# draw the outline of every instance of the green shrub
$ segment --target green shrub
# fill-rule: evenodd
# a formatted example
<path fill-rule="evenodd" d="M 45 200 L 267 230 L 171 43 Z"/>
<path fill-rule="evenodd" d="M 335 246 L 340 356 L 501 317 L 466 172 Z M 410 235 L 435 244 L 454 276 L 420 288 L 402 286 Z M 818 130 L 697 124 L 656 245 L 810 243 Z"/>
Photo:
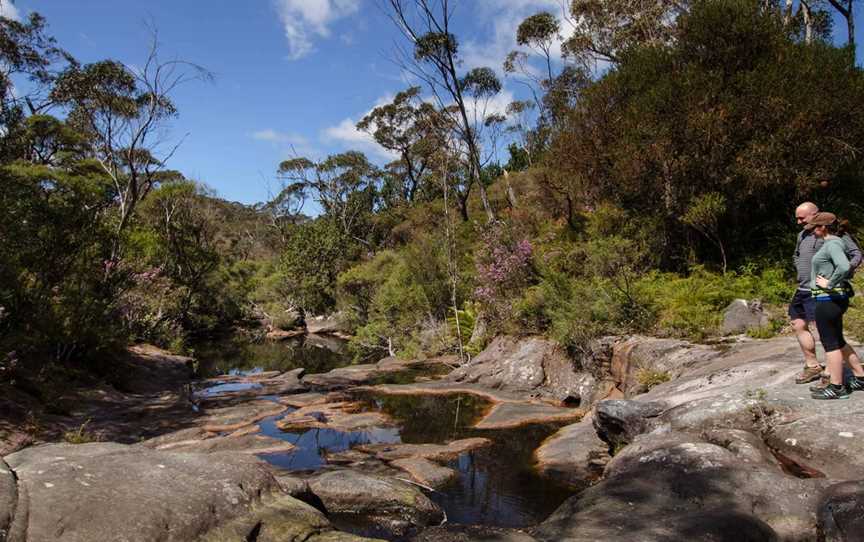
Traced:
<path fill-rule="evenodd" d="M 724 309 L 736 298 L 759 299 L 766 303 L 784 303 L 791 290 L 791 284 L 779 268 L 769 268 L 757 273 L 753 267 L 746 267 L 736 272 L 722 274 L 710 272 L 701 267 L 694 267 L 689 275 L 685 276 L 669 273 L 651 272 L 641 277 L 636 287 L 643 299 L 650 303 L 656 318 L 653 330 L 658 334 L 696 340 L 702 340 L 717 333 Z"/>
<path fill-rule="evenodd" d="M 771 319 L 767 325 L 756 328 L 749 328 L 746 333 L 748 337 L 756 339 L 768 339 L 776 336 L 781 331 L 787 320 L 776 316 Z"/>
<path fill-rule="evenodd" d="M 667 382 L 671 379 L 671 374 L 667 371 L 660 371 L 655 369 L 641 368 L 635 374 L 637 381 L 646 392 L 657 385 Z"/>
<path fill-rule="evenodd" d="M 63 434 L 64 441 L 71 444 L 83 444 L 93 442 L 101 441 L 101 436 L 94 432 L 87 430 L 87 427 L 91 420 L 89 418 L 77 428 L 79 429 L 72 431 L 68 431 Z"/>

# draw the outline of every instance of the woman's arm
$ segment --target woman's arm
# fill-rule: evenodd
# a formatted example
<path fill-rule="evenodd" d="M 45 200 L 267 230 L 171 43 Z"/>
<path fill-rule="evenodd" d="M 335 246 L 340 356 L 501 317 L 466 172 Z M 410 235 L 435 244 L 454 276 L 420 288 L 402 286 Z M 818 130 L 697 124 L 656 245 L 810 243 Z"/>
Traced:
<path fill-rule="evenodd" d="M 834 270 L 829 278 L 828 289 L 834 288 L 840 284 L 847 276 L 851 267 L 848 259 L 845 254 L 844 243 L 838 243 L 833 242 L 824 244 L 834 265 Z"/>

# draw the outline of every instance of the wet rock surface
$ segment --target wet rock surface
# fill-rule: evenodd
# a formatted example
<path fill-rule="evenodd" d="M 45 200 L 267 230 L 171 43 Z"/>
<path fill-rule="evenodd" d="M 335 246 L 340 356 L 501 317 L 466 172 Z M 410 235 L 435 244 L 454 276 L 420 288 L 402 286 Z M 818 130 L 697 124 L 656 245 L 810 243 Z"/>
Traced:
<path fill-rule="evenodd" d="M 388 477 L 374 476 L 344 470 L 323 473 L 310 480 L 309 485 L 310 489 L 322 502 L 330 516 L 339 518 L 336 523 L 344 525 L 358 522 L 369 527 L 374 526 L 371 530 L 391 538 L 406 536 L 427 526 L 440 523 L 444 518 L 441 509 L 416 487 Z"/>
<path fill-rule="evenodd" d="M 438 461 L 453 459 L 466 452 L 490 445 L 491 440 L 483 438 L 471 438 L 454 441 L 447 444 L 379 444 L 358 446 L 357 449 L 374 455 L 381 460 L 388 461 L 411 458 L 419 458 Z"/>
<path fill-rule="evenodd" d="M 332 403 L 324 402 L 317 402 L 313 404 L 301 407 L 280 419 L 275 425 L 285 431 L 294 431 L 312 428 L 328 428 L 340 431 L 355 431 L 363 428 L 393 425 L 392 419 L 381 413 L 361 411 L 362 405 L 356 402 L 348 401 L 337 401 Z"/>
<path fill-rule="evenodd" d="M 566 426 L 545 441 L 534 453 L 538 468 L 542 473 L 550 478 L 562 481 L 579 489 L 583 489 L 600 478 L 604 468 L 610 457 L 608 444 L 599 438 L 593 424 L 593 415 L 589 415 L 580 422 Z"/>
<path fill-rule="evenodd" d="M 407 457 L 390 461 L 391 466 L 401 469 L 407 473 L 411 479 L 420 484 L 427 487 L 436 488 L 443 486 L 454 479 L 458 474 L 452 469 L 442 466 L 428 459 L 421 457 Z"/>
<path fill-rule="evenodd" d="M 514 427 L 535 423 L 567 422 L 577 420 L 583 415 L 583 411 L 577 409 L 565 408 L 539 403 L 513 402 L 496 404 L 480 421 L 475 424 L 476 429 L 498 429 Z"/>

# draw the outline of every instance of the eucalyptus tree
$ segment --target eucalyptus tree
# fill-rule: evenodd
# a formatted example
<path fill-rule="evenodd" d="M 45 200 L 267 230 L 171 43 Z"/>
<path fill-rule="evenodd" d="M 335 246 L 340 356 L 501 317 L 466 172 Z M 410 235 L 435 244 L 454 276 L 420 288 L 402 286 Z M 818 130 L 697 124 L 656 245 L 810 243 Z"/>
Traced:
<path fill-rule="evenodd" d="M 452 30 L 454 11 L 449 0 L 387 0 L 392 18 L 414 50 L 398 49 L 398 60 L 405 69 L 426 84 L 436 103 L 438 110 L 447 113 L 451 118 L 451 124 L 457 136 L 458 144 L 465 157 L 471 182 L 477 185 L 480 197 L 489 222 L 495 218 L 481 175 L 483 164 L 482 144 L 485 119 L 489 113 L 490 100 L 501 91 L 501 84 L 491 69 L 482 67 L 463 73 L 458 41 Z"/>
<path fill-rule="evenodd" d="M 391 177 L 402 180 L 396 190 L 401 200 L 410 203 L 414 201 L 429 172 L 434 155 L 443 143 L 446 120 L 432 104 L 421 99 L 419 87 L 413 86 L 397 94 L 392 102 L 375 108 L 357 124 L 357 128 L 371 134 L 377 143 L 386 149 L 398 154 L 398 159 L 387 166 L 389 170 L 395 174 Z"/>
<path fill-rule="evenodd" d="M 55 77 L 55 71 L 60 61 L 72 62 L 71 56 L 59 47 L 55 39 L 46 33 L 47 24 L 45 18 L 35 12 L 30 14 L 26 22 L 0 17 L 0 129 L 0 160 L 7 161 L 19 158 L 24 150 L 21 145 L 26 139 L 23 126 L 27 115 L 41 112 L 48 104 L 47 96 Z M 29 84 L 15 86 L 15 78 L 25 78 Z"/>
<path fill-rule="evenodd" d="M 107 60 L 85 65 L 74 63 L 58 77 L 51 95 L 52 101 L 69 108 L 68 121 L 87 137 L 91 153 L 110 177 L 115 189 L 118 214 L 111 260 L 116 262 L 120 258 L 121 238 L 131 219 L 137 205 L 166 175 L 166 163 L 174 154 L 182 141 L 169 141 L 166 135 L 167 124 L 178 114 L 171 96 L 181 84 L 197 79 L 208 79 L 211 75 L 199 66 L 179 60 L 162 61 L 159 57 L 155 39 L 142 68 L 129 67 L 117 61 Z"/>
<path fill-rule="evenodd" d="M 518 26 L 515 38 L 521 48 L 510 52 L 503 63 L 504 71 L 530 91 L 532 99 L 515 101 L 508 105 L 507 113 L 512 120 L 508 130 L 515 135 L 531 163 L 547 146 L 552 133 L 564 115 L 574 105 L 579 93 L 591 80 L 583 66 L 575 65 L 566 54 L 555 59 L 556 46 L 561 40 L 561 20 L 548 11 L 541 11 L 524 19 Z"/>
<path fill-rule="evenodd" d="M 377 167 L 370 163 L 363 153 L 355 151 L 349 151 L 329 156 L 322 161 L 314 162 L 308 158 L 300 157 L 283 161 L 278 167 L 278 175 L 287 182 L 286 189 L 290 191 L 294 198 L 312 198 L 320 207 L 325 217 L 333 221 L 343 234 L 367 245 L 369 218 L 376 209 L 381 172 Z"/>
<path fill-rule="evenodd" d="M 690 0 L 625 0 L 610 2 L 594 0 L 570 0 L 568 21 L 572 27 L 572 33 L 563 46 L 564 52 L 589 68 L 596 68 L 598 64 L 619 63 L 622 52 L 634 45 L 659 45 L 672 43 L 674 37 L 676 20 L 678 16 L 689 11 Z"/>
<path fill-rule="evenodd" d="M 539 72 L 531 64 L 531 57 L 524 50 L 514 50 L 509 53 L 504 62 L 504 71 L 509 74 L 519 74 L 523 78 L 519 81 L 524 84 L 531 92 L 535 103 L 542 113 L 543 106 L 541 96 L 547 91 L 555 77 L 553 53 L 553 46 L 560 37 L 560 20 L 549 12 L 542 11 L 528 17 L 519 24 L 516 35 L 517 44 L 526 48 L 539 58 L 543 67 Z"/>

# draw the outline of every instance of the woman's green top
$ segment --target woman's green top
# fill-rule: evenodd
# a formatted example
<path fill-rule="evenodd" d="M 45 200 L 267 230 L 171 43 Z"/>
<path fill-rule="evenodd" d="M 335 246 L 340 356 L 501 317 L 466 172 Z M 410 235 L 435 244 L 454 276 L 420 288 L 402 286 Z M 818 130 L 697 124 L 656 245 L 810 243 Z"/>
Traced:
<path fill-rule="evenodd" d="M 812 259 L 810 286 L 813 296 L 819 299 L 827 299 L 838 296 L 848 296 L 850 290 L 847 279 L 851 267 L 845 252 L 845 245 L 839 237 L 832 237 L 825 240 L 822 246 L 814 255 Z M 828 288 L 821 288 L 817 286 L 815 278 L 820 275 L 829 279 Z"/>

